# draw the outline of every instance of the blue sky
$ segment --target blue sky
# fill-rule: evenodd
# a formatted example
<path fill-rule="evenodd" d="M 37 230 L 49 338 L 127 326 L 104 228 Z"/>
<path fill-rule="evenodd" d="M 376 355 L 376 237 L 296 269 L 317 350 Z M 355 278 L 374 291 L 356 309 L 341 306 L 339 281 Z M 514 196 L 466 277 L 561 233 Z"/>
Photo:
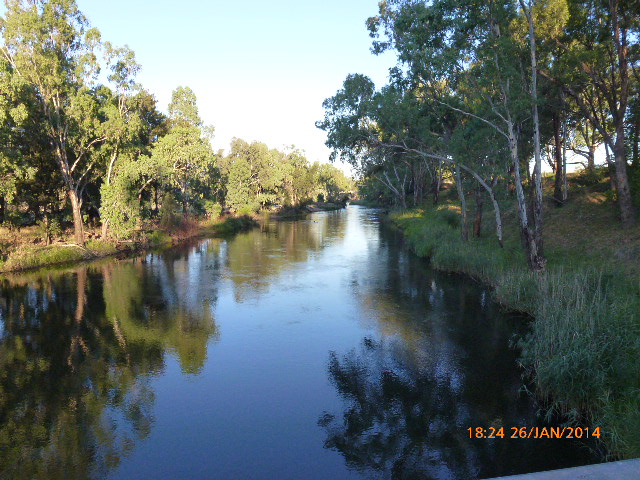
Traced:
<path fill-rule="evenodd" d="M 314 127 L 314 122 L 322 118 L 322 101 L 335 93 L 348 73 L 362 73 L 370 76 L 378 87 L 386 81 L 388 69 L 395 62 L 392 54 L 376 57 L 369 52 L 371 42 L 365 24 L 367 18 L 377 13 L 377 0 L 330 0 L 311 2 L 287 0 L 260 1 L 254 0 L 240 2 L 188 0 L 177 1 L 113 0 L 109 1 L 77 0 L 79 7 L 108 42 L 132 47 L 142 68 L 137 80 L 157 97 L 161 109 L 165 111 L 173 89 L 180 85 L 190 86 L 197 95 L 201 115 L 204 121 L 217 129 L 213 148 L 227 148 L 232 136 L 262 141 L 275 148 L 293 144 L 306 151 L 309 159 L 326 161 L 330 151 L 324 146 L 325 134 Z"/>

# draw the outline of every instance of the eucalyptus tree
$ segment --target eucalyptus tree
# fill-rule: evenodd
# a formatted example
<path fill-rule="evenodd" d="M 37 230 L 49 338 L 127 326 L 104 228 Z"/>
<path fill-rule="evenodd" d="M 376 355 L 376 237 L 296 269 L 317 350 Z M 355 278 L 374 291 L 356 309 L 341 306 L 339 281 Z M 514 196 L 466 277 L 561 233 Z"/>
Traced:
<path fill-rule="evenodd" d="M 401 154 L 390 141 L 381 138 L 382 130 L 376 120 L 384 115 L 378 115 L 377 107 L 391 103 L 384 101 L 384 97 L 376 94 L 375 86 L 369 78 L 360 74 L 351 74 L 344 80 L 342 89 L 338 90 L 334 96 L 326 99 L 323 103 L 325 111 L 324 119 L 316 123 L 317 127 L 327 132 L 326 145 L 332 149 L 330 160 L 340 159 L 351 165 L 355 172 L 362 177 L 373 177 L 392 193 L 396 204 L 406 208 L 406 192 L 408 172 L 391 159 Z"/>
<path fill-rule="evenodd" d="M 638 81 L 640 62 L 640 6 L 637 2 L 585 0 L 568 0 L 570 14 L 564 37 L 560 39 L 565 52 L 561 59 L 563 68 L 560 72 L 541 68 L 540 73 L 560 86 L 573 101 L 578 112 L 590 121 L 613 154 L 612 168 L 615 180 L 622 224 L 627 227 L 635 225 L 637 219 L 632 200 L 628 176 L 628 155 L 626 137 L 626 122 L 633 81 Z"/>
<path fill-rule="evenodd" d="M 341 170 L 330 164 L 326 163 L 320 164 L 316 162 L 314 165 L 316 166 L 318 187 L 322 190 L 322 195 L 326 201 L 334 201 L 341 200 L 341 195 L 350 193 L 354 188 L 353 181 L 344 174 Z"/>
<path fill-rule="evenodd" d="M 374 40 L 373 50 L 376 54 L 392 48 L 397 52 L 399 64 L 394 71 L 396 79 L 423 88 L 432 98 L 455 111 L 483 122 L 495 130 L 509 147 L 510 167 L 513 173 L 520 229 L 530 268 L 534 270 L 544 270 L 545 262 L 542 241 L 542 206 L 539 146 L 540 141 L 536 126 L 536 108 L 537 102 L 535 50 L 526 47 L 521 26 L 522 13 L 513 1 L 487 2 L 472 0 L 441 0 L 427 3 L 397 0 L 381 3 L 379 15 L 368 20 L 369 29 Z M 523 164 L 528 165 L 529 153 L 532 149 L 536 160 L 533 178 L 533 195 L 527 195 L 521 170 Z M 534 139 L 533 147 L 526 140 L 527 129 Z M 441 92 L 443 87 L 450 92 L 442 99 Z M 529 47 L 533 38 L 529 27 Z M 527 121 L 533 117 L 533 126 Z M 458 88 L 466 84 L 467 88 Z"/>
<path fill-rule="evenodd" d="M 150 157 L 153 144 L 165 133 L 166 118 L 157 110 L 155 97 L 144 90 L 117 95 L 112 94 L 107 90 L 109 109 L 112 115 L 107 122 L 113 122 L 110 139 L 103 144 L 99 152 L 103 156 L 106 169 L 100 189 L 101 203 L 100 212 L 102 223 L 102 236 L 105 237 L 110 227 L 117 236 L 129 236 L 135 228 L 142 216 L 142 197 L 154 185 L 156 193 L 156 209 L 158 201 L 157 197 L 158 181 L 167 178 L 168 173 L 164 165 L 152 161 Z"/>
<path fill-rule="evenodd" d="M 159 172 L 163 172 L 164 182 L 169 187 L 177 190 L 182 206 L 183 215 L 187 215 L 190 204 L 198 200 L 198 195 L 197 191 L 203 182 L 218 182 L 219 178 L 209 178 L 209 174 L 215 171 L 213 167 L 215 159 L 210 143 L 210 139 L 213 133 L 213 128 L 204 126 L 198 112 L 195 93 L 188 87 L 180 87 L 172 93 L 172 100 L 169 106 L 169 128 L 168 133 L 158 140 L 153 147 L 150 162 Z"/>
<path fill-rule="evenodd" d="M 99 104 L 91 89 L 98 70 L 97 50 L 100 44 L 100 35 L 97 29 L 89 28 L 88 22 L 73 0 L 36 0 L 28 2 L 18 0 L 7 2 L 7 11 L 0 25 L 3 38 L 2 55 L 17 76 L 36 92 L 35 99 L 45 122 L 45 130 L 50 146 L 52 155 L 61 173 L 73 213 L 75 237 L 76 244 L 84 244 L 84 233 L 81 209 L 83 192 L 90 178 L 97 159 L 93 153 L 96 147 L 106 139 L 99 113 Z"/>
<path fill-rule="evenodd" d="M 105 87 L 99 89 L 103 96 L 103 102 L 106 119 L 104 125 L 108 137 L 100 149 L 100 154 L 105 160 L 105 170 L 100 191 L 101 205 L 102 237 L 106 237 L 109 223 L 115 221 L 121 223 L 132 218 L 135 208 L 127 212 L 122 206 L 128 206 L 121 190 L 122 180 L 115 188 L 119 192 L 114 192 L 114 177 L 118 171 L 123 170 L 122 166 L 117 164 L 118 160 L 123 157 L 129 162 L 135 160 L 137 147 L 136 142 L 140 137 L 138 132 L 144 127 L 140 112 L 131 106 L 132 99 L 139 87 L 135 82 L 135 76 L 141 67 L 135 60 L 134 54 L 128 47 L 118 48 L 113 47 L 110 43 L 105 43 L 105 55 L 110 67 L 111 72 L 108 79 L 114 87 L 113 91 Z"/>
<path fill-rule="evenodd" d="M 365 76 L 349 75 L 345 81 L 342 89 L 324 102 L 325 119 L 316 126 L 327 131 L 327 145 L 333 148 L 333 156 L 339 156 L 349 162 L 360 175 L 374 178 L 392 193 L 396 204 L 405 207 L 407 189 L 412 188 L 414 205 L 422 201 L 425 178 L 430 177 L 436 203 L 444 169 L 451 170 L 455 178 L 463 216 L 461 232 L 463 239 L 467 239 L 466 203 L 463 176 L 470 175 L 489 194 L 496 214 L 496 231 L 499 243 L 503 243 L 501 212 L 494 191 L 498 179 L 499 163 L 485 153 L 470 155 L 473 145 L 462 147 L 464 135 L 460 131 L 467 129 L 473 122 L 453 109 L 443 105 L 442 99 L 449 95 L 451 101 L 457 101 L 443 88 L 436 98 L 418 84 L 408 88 L 398 84 L 388 86 L 375 93 L 373 85 Z M 475 142 L 494 138 L 484 132 Z M 489 148 L 496 146 L 494 140 Z"/>
<path fill-rule="evenodd" d="M 13 73 L 12 68 L 4 59 L 0 59 L 0 223 L 5 220 L 6 207 L 13 199 L 17 193 L 17 187 L 21 178 L 33 175 L 33 170 L 30 170 L 20 149 L 20 133 L 27 122 L 29 113 L 23 97 L 30 92 L 24 89 Z"/>

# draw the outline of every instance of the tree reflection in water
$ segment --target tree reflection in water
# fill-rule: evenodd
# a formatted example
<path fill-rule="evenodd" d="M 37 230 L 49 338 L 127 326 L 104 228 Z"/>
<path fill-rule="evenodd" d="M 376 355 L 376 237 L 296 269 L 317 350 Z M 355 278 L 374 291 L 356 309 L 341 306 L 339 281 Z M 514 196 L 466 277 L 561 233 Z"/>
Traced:
<path fill-rule="evenodd" d="M 217 283 L 210 278 L 205 282 L 209 295 L 203 295 L 205 302 L 190 302 L 184 292 L 168 291 L 188 287 L 183 281 L 163 281 L 163 275 L 181 277 L 174 263 L 157 260 L 156 268 L 149 268 L 145 261 L 107 262 L 101 266 L 83 267 L 64 273 L 18 277 L 2 280 L 0 291 L 0 479 L 85 479 L 106 477 L 134 447 L 136 441 L 148 436 L 152 427 L 154 394 L 150 386 L 151 375 L 163 371 L 166 351 L 175 351 L 184 372 L 194 374 L 200 371 L 205 361 L 207 341 L 218 334 L 210 308 L 216 299 Z M 196 268 L 188 274 L 198 282 L 205 269 Z"/>
<path fill-rule="evenodd" d="M 452 429 L 452 421 L 459 415 L 455 392 L 451 385 L 439 380 L 432 367 L 408 361 L 398 343 L 377 342 L 366 337 L 359 352 L 353 350 L 342 358 L 331 352 L 329 363 L 330 378 L 339 392 L 350 403 L 341 421 L 329 413 L 323 414 L 318 423 L 328 431 L 324 447 L 338 450 L 344 457 L 349 467 L 371 473 L 376 472 L 381 478 L 475 478 L 473 452 L 457 447 L 464 439 L 465 432 Z"/>
<path fill-rule="evenodd" d="M 415 351 L 402 340 L 385 337 L 379 342 L 366 337 L 358 350 L 353 350 L 341 357 L 331 351 L 328 366 L 330 380 L 347 405 L 341 416 L 324 411 L 317 423 L 326 431 L 325 447 L 342 453 L 349 468 L 359 471 L 367 478 L 471 480 L 575 465 L 570 459 L 584 457 L 583 463 L 588 463 L 588 452 L 584 447 L 570 446 L 567 439 L 559 450 L 557 440 L 510 439 L 512 426 L 533 426 L 539 423 L 530 399 L 524 395 L 510 398 L 508 406 L 499 401 L 486 402 L 488 396 L 504 397 L 511 385 L 506 385 L 503 392 L 483 392 L 473 384 L 478 379 L 467 379 L 454 374 L 438 361 L 416 361 Z M 505 427 L 505 439 L 470 439 L 468 427 Z"/>

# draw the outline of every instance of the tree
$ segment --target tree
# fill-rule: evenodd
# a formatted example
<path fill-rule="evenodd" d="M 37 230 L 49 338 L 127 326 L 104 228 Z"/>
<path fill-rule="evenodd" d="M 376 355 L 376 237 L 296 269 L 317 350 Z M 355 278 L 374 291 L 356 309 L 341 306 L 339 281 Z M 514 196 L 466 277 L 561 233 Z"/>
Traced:
<path fill-rule="evenodd" d="M 169 107 L 169 132 L 154 145 L 151 156 L 151 163 L 160 171 L 165 172 L 168 185 L 177 190 L 182 204 L 183 215 L 187 215 L 189 204 L 195 200 L 191 196 L 202 182 L 217 182 L 218 178 L 210 178 L 209 174 L 216 171 L 212 167 L 215 159 L 209 140 L 213 132 L 213 127 L 203 127 L 197 112 L 196 97 L 188 87 L 180 87 L 173 92 L 172 101 Z"/>
<path fill-rule="evenodd" d="M 518 26 L 519 14 L 513 2 L 477 2 L 473 0 L 442 1 L 425 4 L 421 2 L 401 1 L 380 4 L 380 14 L 367 20 L 374 41 L 373 50 L 376 54 L 391 48 L 397 51 L 399 63 L 392 75 L 395 82 L 419 87 L 434 100 L 463 115 L 480 120 L 492 128 L 504 139 L 509 149 L 521 236 L 530 268 L 537 271 L 544 269 L 545 261 L 542 245 L 542 205 L 538 147 L 540 143 L 535 120 L 532 125 L 526 120 L 536 116 L 537 88 L 533 83 L 536 78 L 535 71 L 528 78 L 524 73 L 536 50 L 526 49 Z M 522 165 L 528 166 L 529 151 L 537 160 L 532 180 L 521 173 Z M 525 181 L 533 181 L 533 195 L 525 189 Z M 529 132 L 534 139 L 533 146 L 526 139 Z M 383 39 L 379 40 L 382 31 Z"/>
<path fill-rule="evenodd" d="M 96 51 L 101 42 L 98 30 L 88 28 L 88 22 L 73 0 L 37 0 L 30 2 L 15 0 L 7 3 L 7 13 L 0 26 L 4 41 L 0 51 L 17 76 L 35 91 L 35 99 L 45 122 L 45 130 L 53 156 L 61 173 L 73 213 L 75 242 L 84 245 L 83 221 L 81 213 L 82 197 L 97 159 L 93 154 L 95 148 L 106 139 L 99 113 L 99 105 L 91 89 L 90 81 L 94 78 L 98 68 Z"/>
<path fill-rule="evenodd" d="M 562 71 L 557 73 L 545 68 L 540 69 L 541 74 L 558 85 L 573 101 L 577 110 L 596 128 L 607 146 L 613 153 L 612 168 L 616 186 L 622 224 L 626 227 L 634 226 L 637 220 L 631 196 L 628 174 L 626 134 L 625 125 L 631 93 L 632 77 L 637 76 L 640 65 L 640 52 L 638 45 L 640 30 L 640 9 L 637 4 L 611 0 L 604 2 L 592 0 L 573 0 L 569 2 L 570 17 L 562 43 L 565 53 L 561 59 L 563 66 Z"/>

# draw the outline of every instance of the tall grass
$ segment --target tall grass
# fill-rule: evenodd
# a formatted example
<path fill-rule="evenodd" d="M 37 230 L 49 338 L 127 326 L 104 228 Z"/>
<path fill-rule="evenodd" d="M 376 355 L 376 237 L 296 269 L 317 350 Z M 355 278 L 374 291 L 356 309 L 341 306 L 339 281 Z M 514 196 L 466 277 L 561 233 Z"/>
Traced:
<path fill-rule="evenodd" d="M 571 421 L 589 423 L 601 427 L 609 451 L 622 458 L 640 457 L 640 285 L 636 280 L 607 269 L 603 263 L 598 267 L 589 266 L 589 262 L 569 258 L 566 265 L 555 263 L 543 274 L 530 273 L 516 239 L 502 249 L 489 239 L 472 239 L 462 242 L 457 224 L 451 219 L 455 210 L 450 206 L 441 206 L 423 211 L 410 211 L 393 215 L 392 219 L 404 232 L 406 240 L 418 255 L 429 257 L 434 268 L 465 273 L 495 287 L 495 299 L 510 309 L 529 313 L 533 318 L 529 332 L 519 343 L 521 350 L 520 360 L 537 387 L 536 391 L 548 401 L 549 412 L 561 412 Z"/>
<path fill-rule="evenodd" d="M 531 331 L 521 343 L 523 364 L 528 365 L 540 392 L 550 398 L 552 407 L 573 417 L 584 411 L 596 426 L 602 426 L 612 450 L 624 457 L 640 456 L 640 429 L 630 430 L 629 425 L 640 426 L 640 325 L 638 317 L 640 306 L 639 296 L 625 280 L 593 269 L 583 268 L 576 271 L 558 269 L 538 278 Z"/>
<path fill-rule="evenodd" d="M 74 245 L 70 246 L 62 246 L 54 245 L 52 246 L 44 246 L 38 247 L 24 246 L 11 254 L 2 266 L 2 270 L 7 272 L 14 271 L 31 269 L 46 265 L 50 265 L 82 261 L 95 257 L 89 250 Z"/>

